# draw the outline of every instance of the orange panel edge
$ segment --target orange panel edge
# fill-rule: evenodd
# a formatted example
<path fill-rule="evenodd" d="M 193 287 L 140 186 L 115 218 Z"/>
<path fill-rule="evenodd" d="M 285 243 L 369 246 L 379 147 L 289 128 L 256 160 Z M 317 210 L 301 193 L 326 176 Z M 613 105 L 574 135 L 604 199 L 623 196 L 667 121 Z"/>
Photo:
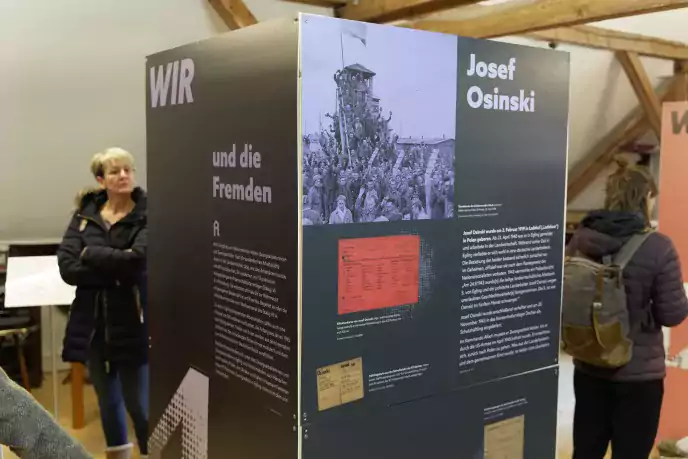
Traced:
<path fill-rule="evenodd" d="M 684 174 L 688 167 L 688 157 L 685 153 L 688 149 L 688 102 L 664 103 L 663 110 L 660 183 L 659 208 L 659 230 L 673 239 L 682 263 L 684 282 L 688 281 L 688 216 L 685 211 L 685 201 L 688 197 L 688 186 L 686 186 Z M 688 385 L 688 369 L 668 368 L 665 384 L 665 396 L 659 434 L 659 439 L 678 439 L 688 436 L 688 412 L 685 408 L 688 404 L 688 393 L 685 389 Z M 671 330 L 669 355 L 674 356 L 688 347 L 688 321 L 680 326 Z"/>

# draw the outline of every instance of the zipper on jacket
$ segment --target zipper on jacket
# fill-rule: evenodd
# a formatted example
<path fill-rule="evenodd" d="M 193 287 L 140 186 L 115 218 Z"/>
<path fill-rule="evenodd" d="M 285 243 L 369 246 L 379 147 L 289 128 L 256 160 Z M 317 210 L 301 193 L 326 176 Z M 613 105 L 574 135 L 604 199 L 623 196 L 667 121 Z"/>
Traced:
<path fill-rule="evenodd" d="M 107 375 L 110 371 L 110 363 L 107 354 L 109 350 L 109 332 L 107 314 L 108 309 L 107 298 L 107 293 L 102 297 L 104 298 L 103 305 L 104 332 L 105 336 L 104 337 L 106 358 L 105 362 L 105 369 Z"/>
<path fill-rule="evenodd" d="M 89 338 L 89 346 L 88 344 L 89 349 L 91 348 L 96 332 L 98 320 L 99 299 L 101 292 L 99 291 L 97 292 L 96 293 L 95 301 L 94 314 L 94 326 Z"/>
<path fill-rule="evenodd" d="M 138 287 L 139 286 L 134 286 L 133 288 L 137 310 L 140 322 L 142 325 L 144 322 L 144 317 L 140 296 L 140 291 Z"/>
<path fill-rule="evenodd" d="M 86 216 L 78 212 L 77 217 L 85 220 L 90 221 L 94 223 L 99 227 L 105 231 L 107 231 L 107 229 L 99 222 L 94 218 Z"/>
<path fill-rule="evenodd" d="M 104 342 L 106 352 L 108 351 L 109 339 L 108 316 L 107 312 L 108 308 L 107 299 L 107 292 L 104 292 L 103 299 Z M 109 240 L 109 235 L 113 227 L 122 221 L 122 220 L 117 221 L 108 228 L 104 226 L 97 220 L 91 217 L 86 216 L 81 213 L 77 213 L 77 217 L 94 223 L 105 232 Z M 139 318 L 142 324 L 144 321 L 144 317 L 140 299 L 140 293 L 137 287 L 135 287 L 134 291 Z M 104 363 L 106 375 L 110 373 L 110 362 L 107 356 Z M 96 296 L 96 306 L 95 315 L 96 323 L 97 325 L 98 311 L 98 298 L 101 292 L 98 292 Z M 96 332 L 94 327 L 89 340 L 89 348 L 92 343 Z M 117 281 L 117 285 L 119 285 L 119 281 Z"/>
<path fill-rule="evenodd" d="M 99 301 L 102 291 L 97 291 L 95 300 L 94 317 L 95 325 L 90 335 L 89 340 L 89 348 L 91 347 L 95 336 L 98 323 L 99 309 Z M 107 232 L 107 229 L 103 227 L 103 225 L 94 218 L 86 216 L 79 212 L 77 213 L 77 217 L 94 223 L 100 228 Z M 106 372 L 108 372 L 107 369 L 107 364 L 106 367 Z M 107 328 L 107 326 L 104 327 Z"/>

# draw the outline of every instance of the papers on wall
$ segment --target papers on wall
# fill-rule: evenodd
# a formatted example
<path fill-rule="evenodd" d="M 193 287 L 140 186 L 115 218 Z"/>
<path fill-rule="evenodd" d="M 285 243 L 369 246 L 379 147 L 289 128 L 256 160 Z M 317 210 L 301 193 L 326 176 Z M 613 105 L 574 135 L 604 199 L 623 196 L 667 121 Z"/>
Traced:
<path fill-rule="evenodd" d="M 524 459 L 525 430 L 525 416 L 520 416 L 485 426 L 484 435 L 485 448 L 484 455 L 485 459 Z"/>
<path fill-rule="evenodd" d="M 5 308 L 62 305 L 71 305 L 75 295 L 75 288 L 66 284 L 62 279 L 60 275 L 56 256 L 37 256 L 33 257 L 9 257 L 7 264 L 7 274 L 5 286 Z"/>

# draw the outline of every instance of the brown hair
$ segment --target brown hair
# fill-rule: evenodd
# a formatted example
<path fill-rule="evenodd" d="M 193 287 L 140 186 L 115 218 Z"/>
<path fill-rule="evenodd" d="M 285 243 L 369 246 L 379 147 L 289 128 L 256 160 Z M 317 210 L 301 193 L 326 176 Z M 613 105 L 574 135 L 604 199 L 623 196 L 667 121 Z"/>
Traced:
<path fill-rule="evenodd" d="M 617 157 L 616 160 L 618 167 L 616 171 L 610 175 L 607 181 L 606 191 L 605 210 L 640 213 L 644 216 L 646 226 L 650 228 L 650 221 L 648 197 L 655 197 L 658 193 L 658 189 L 655 181 L 648 169 L 643 166 L 633 165 L 626 159 L 622 157 Z"/>

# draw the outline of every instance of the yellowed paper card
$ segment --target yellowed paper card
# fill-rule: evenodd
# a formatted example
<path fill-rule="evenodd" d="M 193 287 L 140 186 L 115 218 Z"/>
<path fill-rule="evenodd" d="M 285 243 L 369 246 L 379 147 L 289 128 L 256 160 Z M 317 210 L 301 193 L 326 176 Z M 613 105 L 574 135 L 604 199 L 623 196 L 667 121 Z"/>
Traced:
<path fill-rule="evenodd" d="M 341 395 L 339 381 L 341 378 L 340 365 L 332 365 L 330 366 L 321 368 L 317 370 L 318 407 L 319 411 L 321 411 L 341 405 Z"/>
<path fill-rule="evenodd" d="M 484 459 L 524 459 L 524 451 L 525 416 L 520 416 L 485 426 L 485 444 Z"/>
<path fill-rule="evenodd" d="M 359 400 L 364 397 L 363 381 L 363 372 L 362 359 L 359 358 L 320 368 L 317 371 L 318 407 L 319 411 L 326 410 L 344 404 Z"/>
<path fill-rule="evenodd" d="M 362 358 L 358 358 L 341 364 L 341 396 L 342 404 L 349 403 L 364 398 Z"/>

